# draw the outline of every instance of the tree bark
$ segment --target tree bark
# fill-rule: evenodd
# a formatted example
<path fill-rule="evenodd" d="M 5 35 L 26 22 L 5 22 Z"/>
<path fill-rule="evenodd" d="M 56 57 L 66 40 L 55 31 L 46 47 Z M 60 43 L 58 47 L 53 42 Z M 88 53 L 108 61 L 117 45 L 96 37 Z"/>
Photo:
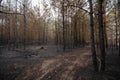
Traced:
<path fill-rule="evenodd" d="M 98 71 L 98 65 L 96 55 L 95 45 L 94 38 L 94 25 L 93 14 L 92 1 L 93 0 L 89 0 L 90 12 L 90 29 L 91 43 L 91 47 L 92 57 L 94 69 L 96 71 Z"/>
<path fill-rule="evenodd" d="M 98 12 L 98 16 L 99 20 L 98 18 L 99 22 L 99 35 L 100 47 L 101 61 L 101 71 L 105 71 L 105 53 L 106 55 L 105 50 L 105 43 L 104 39 L 105 41 L 104 36 L 104 31 L 103 20 L 103 16 L 102 11 L 103 13 L 102 9 L 103 5 L 102 7 L 103 1 L 104 0 L 99 0 L 98 3 L 99 7 Z"/>
<path fill-rule="evenodd" d="M 62 11 L 63 23 L 63 50 L 64 52 L 66 47 L 65 42 L 65 29 L 64 16 L 64 0 L 63 0 L 62 7 Z"/>
<path fill-rule="evenodd" d="M 26 11 L 25 7 L 27 6 L 23 5 L 24 7 L 24 51 L 26 48 Z"/>
<path fill-rule="evenodd" d="M 120 1 L 118 0 L 118 24 L 120 27 Z M 118 29 L 119 33 L 118 36 L 119 34 L 119 57 L 120 55 L 120 28 Z"/>
<path fill-rule="evenodd" d="M 0 39 L 0 54 L 2 54 L 1 48 L 2 40 L 2 39 Z M 0 0 L 0 7 L 1 7 L 1 4 L 2 0 Z M 1 16 L 2 14 L 1 12 L 0 15 L 1 13 L 0 17 L 3 17 Z M 2 8 L 0 8 L 0 10 L 2 10 Z M 2 37 L 1 35 L 0 37 L 2 38 Z M 0 34 L 2 35 L 2 33 Z M 2 32 L 2 31 L 1 30 L 1 32 Z"/>

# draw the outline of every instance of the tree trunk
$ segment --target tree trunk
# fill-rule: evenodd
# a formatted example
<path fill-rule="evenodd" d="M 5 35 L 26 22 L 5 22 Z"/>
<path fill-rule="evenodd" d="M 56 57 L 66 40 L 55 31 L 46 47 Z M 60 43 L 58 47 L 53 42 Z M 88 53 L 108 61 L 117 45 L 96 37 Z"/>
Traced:
<path fill-rule="evenodd" d="M 11 14 L 9 14 L 8 23 L 8 30 L 9 28 L 8 32 L 8 36 L 9 34 L 8 39 L 8 50 L 10 50 L 10 48 L 11 36 L 10 37 L 11 31 L 10 30 L 11 26 L 10 22 Z M 8 1 L 9 5 L 9 12 L 10 10 L 11 4 L 11 0 Z"/>
<path fill-rule="evenodd" d="M 93 0 L 89 0 L 90 12 L 90 29 L 91 41 L 91 45 L 92 57 L 94 69 L 96 71 L 98 71 L 98 65 L 96 55 L 95 45 L 94 38 L 94 27 L 93 14 L 92 1 Z"/>
<path fill-rule="evenodd" d="M 16 39 L 15 43 L 15 47 L 18 48 L 18 28 L 17 21 L 18 23 L 17 18 L 17 13 L 15 16 L 16 21 L 15 19 L 15 41 Z M 16 14 L 17 12 L 17 0 L 16 1 L 16 6 L 15 4 L 16 10 Z"/>
<path fill-rule="evenodd" d="M 118 25 L 120 26 L 120 5 L 120 1 L 118 0 Z M 119 37 L 119 57 L 120 55 L 120 27 L 119 27 L 118 31 L 119 29 L 119 35 L 118 33 Z"/>
<path fill-rule="evenodd" d="M 103 0 L 99 0 L 98 6 L 99 4 L 98 15 L 99 20 L 98 18 L 99 22 L 99 36 L 100 46 L 101 60 L 101 71 L 104 71 L 105 69 L 105 53 L 106 55 L 105 50 L 105 43 L 104 39 L 105 41 L 104 36 L 104 29 L 103 22 L 103 18 L 102 11 L 103 13 L 102 8 Z"/>
<path fill-rule="evenodd" d="M 115 5 L 114 4 L 115 8 L 115 19 L 116 31 L 116 49 L 118 49 L 118 44 L 117 46 L 118 42 L 118 26 L 117 15 L 117 11 L 116 13 L 117 9 Z"/>
<path fill-rule="evenodd" d="M 104 26 L 103 24 L 104 28 L 104 35 L 105 39 L 104 37 L 105 41 L 105 45 L 107 49 L 108 46 L 108 42 L 107 39 L 108 41 L 107 37 L 107 33 L 106 26 L 107 28 L 106 23 L 106 12 L 105 8 L 106 6 L 106 2 L 104 2 L 103 9 L 103 18 L 104 16 L 103 20 L 104 18 L 103 22 Z"/>
<path fill-rule="evenodd" d="M 27 6 L 23 5 L 24 7 L 24 51 L 26 48 L 26 11 L 25 7 Z"/>
<path fill-rule="evenodd" d="M 2 39 L 0 39 L 0 54 L 2 54 L 2 51 L 1 51 Z M 0 9 L 2 11 L 2 8 L 1 8 L 1 2 L 2 2 L 2 0 L 0 0 Z M 0 13 L 1 15 L 0 15 L 0 19 L 2 17 L 2 13 Z M 0 38 L 2 38 L 2 33 L 1 34 Z M 2 31 L 1 31 L 2 32 Z"/>
<path fill-rule="evenodd" d="M 64 16 L 64 0 L 63 0 L 62 7 L 62 11 L 63 23 L 63 50 L 64 52 L 66 47 L 65 42 L 65 29 Z"/>

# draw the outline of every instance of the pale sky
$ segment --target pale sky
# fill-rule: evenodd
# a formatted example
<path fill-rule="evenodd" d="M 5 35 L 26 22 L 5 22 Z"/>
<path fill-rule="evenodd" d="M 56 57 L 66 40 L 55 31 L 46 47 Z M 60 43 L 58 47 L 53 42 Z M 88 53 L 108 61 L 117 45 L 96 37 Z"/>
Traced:
<path fill-rule="evenodd" d="M 42 3 L 43 5 L 43 1 L 45 1 L 48 5 L 50 8 L 50 0 L 33 0 L 32 1 L 33 6 L 39 5 L 39 3 L 42 10 L 43 6 Z"/>
<path fill-rule="evenodd" d="M 32 4 L 35 6 L 36 5 L 38 5 L 38 0 L 33 0 L 32 0 Z M 43 0 L 39 0 L 41 2 Z"/>
<path fill-rule="evenodd" d="M 39 5 L 40 2 L 40 10 L 42 13 L 43 8 L 43 4 L 42 6 L 43 2 L 44 1 L 48 4 L 48 7 L 52 7 L 50 5 L 50 0 L 36 0 L 32 0 L 32 5 L 34 6 Z M 51 10 L 53 17 L 55 17 L 55 13 L 56 14 L 52 8 Z"/>
<path fill-rule="evenodd" d="M 32 2 L 32 6 L 34 7 L 35 6 L 39 6 L 40 3 L 40 11 L 43 12 L 43 1 L 47 3 L 49 8 L 52 7 L 50 5 L 50 0 L 31 0 Z M 55 17 L 55 13 L 56 14 L 52 8 L 51 9 L 51 10 L 53 17 Z M 16 0 L 11 0 L 11 3 L 14 7 L 14 3 L 12 3 Z M 7 0 L 4 0 L 2 1 L 6 3 Z M 20 2 L 22 2 L 22 0 L 17 0 Z M 19 6 L 19 3 L 18 4 Z"/>

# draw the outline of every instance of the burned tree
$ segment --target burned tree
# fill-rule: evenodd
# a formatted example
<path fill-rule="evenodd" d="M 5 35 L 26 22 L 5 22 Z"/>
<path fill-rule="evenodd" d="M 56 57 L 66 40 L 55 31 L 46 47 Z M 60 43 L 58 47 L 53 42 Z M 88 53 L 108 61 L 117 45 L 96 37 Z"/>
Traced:
<path fill-rule="evenodd" d="M 105 43 L 104 39 L 105 41 L 104 32 L 103 18 L 103 9 L 102 11 L 103 5 L 103 0 L 99 0 L 98 3 L 98 14 L 99 28 L 99 39 L 100 47 L 101 61 L 101 71 L 104 71 L 105 69 L 105 54 L 106 56 L 105 47 Z"/>
<path fill-rule="evenodd" d="M 91 41 L 91 46 L 92 56 L 93 64 L 95 71 L 98 71 L 98 65 L 97 60 L 95 47 L 94 36 L 94 27 L 93 14 L 93 10 L 92 6 L 93 8 L 92 4 L 92 0 L 89 0 L 90 12 L 90 27 Z"/>

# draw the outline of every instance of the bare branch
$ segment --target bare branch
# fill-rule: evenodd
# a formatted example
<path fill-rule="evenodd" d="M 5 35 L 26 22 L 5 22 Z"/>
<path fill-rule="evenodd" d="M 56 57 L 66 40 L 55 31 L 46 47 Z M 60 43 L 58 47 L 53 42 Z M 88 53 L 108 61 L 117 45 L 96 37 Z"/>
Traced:
<path fill-rule="evenodd" d="M 9 13 L 1 11 L 0 12 L 0 13 L 9 14 L 15 14 L 19 15 L 23 15 L 25 14 L 17 13 Z"/>
<path fill-rule="evenodd" d="M 77 7 L 78 8 L 86 12 L 87 13 L 91 13 L 87 10 L 82 8 L 83 7 L 72 5 L 68 4 L 67 6 Z M 65 7 L 66 7 L 66 6 L 65 5 Z"/>

